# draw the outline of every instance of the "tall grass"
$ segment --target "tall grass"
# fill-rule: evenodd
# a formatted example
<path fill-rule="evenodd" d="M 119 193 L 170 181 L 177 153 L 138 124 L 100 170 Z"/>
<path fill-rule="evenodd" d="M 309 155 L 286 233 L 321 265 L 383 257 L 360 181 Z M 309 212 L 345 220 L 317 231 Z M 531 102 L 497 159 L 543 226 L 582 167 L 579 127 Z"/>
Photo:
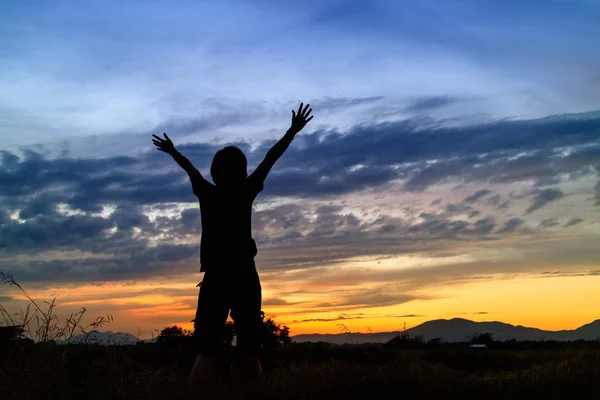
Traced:
<path fill-rule="evenodd" d="M 60 342 L 69 344 L 78 335 L 83 335 L 83 339 L 78 339 L 77 343 L 94 343 L 98 340 L 91 334 L 113 320 L 113 317 L 109 314 L 95 318 L 92 322 L 85 323 L 84 319 L 87 309 L 83 307 L 78 311 L 69 315 L 62 321 L 55 312 L 56 304 L 56 298 L 41 303 L 31 297 L 12 275 L 0 271 L 0 282 L 18 289 L 28 301 L 27 307 L 23 310 L 11 313 L 0 303 L 0 314 L 5 325 L 15 327 L 20 330 L 23 336 L 38 343 Z"/>

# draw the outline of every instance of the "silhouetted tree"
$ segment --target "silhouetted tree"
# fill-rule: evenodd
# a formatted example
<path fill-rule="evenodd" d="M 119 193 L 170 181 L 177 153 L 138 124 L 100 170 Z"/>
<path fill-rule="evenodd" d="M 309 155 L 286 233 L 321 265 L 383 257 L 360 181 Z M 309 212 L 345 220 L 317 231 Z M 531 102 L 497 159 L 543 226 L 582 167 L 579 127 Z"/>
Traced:
<path fill-rule="evenodd" d="M 484 344 L 488 345 L 494 343 L 494 341 L 492 337 L 492 333 L 483 333 L 479 334 L 473 335 L 472 339 L 472 343 L 475 344 Z"/>
<path fill-rule="evenodd" d="M 274 322 L 271 318 L 264 320 L 264 312 L 263 315 L 263 347 L 278 347 L 284 345 L 289 344 L 293 341 L 290 336 L 290 329 L 286 326 L 282 327 Z"/>
<path fill-rule="evenodd" d="M 183 329 L 183 328 L 176 325 L 171 326 L 163 328 L 160 332 L 157 338 L 157 344 L 168 345 L 184 345 L 191 341 L 192 337 L 192 332 Z"/>
<path fill-rule="evenodd" d="M 279 334 L 279 338 L 280 342 L 284 345 L 291 344 L 292 340 L 290 336 L 290 328 L 286 326 L 285 326 L 280 330 Z"/>

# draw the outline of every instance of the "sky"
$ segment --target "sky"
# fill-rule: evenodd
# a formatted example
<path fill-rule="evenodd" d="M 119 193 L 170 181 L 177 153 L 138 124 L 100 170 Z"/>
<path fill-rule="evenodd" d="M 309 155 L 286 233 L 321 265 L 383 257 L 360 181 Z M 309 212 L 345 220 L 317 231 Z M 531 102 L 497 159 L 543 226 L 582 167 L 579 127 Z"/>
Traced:
<path fill-rule="evenodd" d="M 594 1 L 509 0 L 501 2 L 464 0 L 283 1 L 265 0 L 83 2 L 57 1 L 2 2 L 0 11 L 0 271 L 11 274 L 34 298 L 47 301 L 56 297 L 56 311 L 62 318 L 85 307 L 88 320 L 110 313 L 114 319 L 106 328 L 146 337 L 173 323 L 191 330 L 198 293 L 199 272 L 200 212 L 186 175 L 169 156 L 152 148 L 151 134 L 167 132 L 176 145 L 207 177 L 213 153 L 230 143 L 246 151 L 251 171 L 290 124 L 291 110 L 301 102 L 312 104 L 314 118 L 275 166 L 255 204 L 252 229 L 259 248 L 257 264 L 263 287 L 263 310 L 278 323 L 289 326 L 292 334 L 390 331 L 413 327 L 427 320 L 458 317 L 481 321 L 493 320 L 553 330 L 572 329 L 600 318 L 600 83 L 600 4 Z M 24 309 L 27 303 L 15 287 L 1 285 L 0 304 L 13 313 Z"/>

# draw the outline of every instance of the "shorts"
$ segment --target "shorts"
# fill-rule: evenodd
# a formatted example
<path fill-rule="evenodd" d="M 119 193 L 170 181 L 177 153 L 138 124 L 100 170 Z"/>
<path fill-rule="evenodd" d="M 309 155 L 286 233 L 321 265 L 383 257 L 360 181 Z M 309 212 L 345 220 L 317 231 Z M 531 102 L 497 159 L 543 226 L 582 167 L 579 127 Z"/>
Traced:
<path fill-rule="evenodd" d="M 225 325 L 230 309 L 236 332 L 236 344 L 238 355 L 245 357 L 259 357 L 262 344 L 262 333 L 263 317 L 261 311 L 262 292 L 258 274 L 255 267 L 247 270 L 225 273 L 210 271 L 206 272 L 200 286 L 196 316 L 194 322 L 194 339 L 197 352 L 208 357 L 219 357 L 224 347 Z"/>

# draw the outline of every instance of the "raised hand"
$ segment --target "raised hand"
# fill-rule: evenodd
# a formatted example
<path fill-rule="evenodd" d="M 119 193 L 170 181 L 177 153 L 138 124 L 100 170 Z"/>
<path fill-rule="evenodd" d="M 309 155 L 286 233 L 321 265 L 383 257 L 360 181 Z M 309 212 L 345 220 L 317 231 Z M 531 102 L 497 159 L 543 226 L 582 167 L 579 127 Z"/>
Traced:
<path fill-rule="evenodd" d="M 162 138 L 156 135 L 151 135 L 156 139 L 153 139 L 153 144 L 158 148 L 156 149 L 170 154 L 175 151 L 175 147 L 173 143 L 167 135 L 166 133 L 163 133 L 165 139 Z"/>
<path fill-rule="evenodd" d="M 309 109 L 309 103 L 303 109 L 303 103 L 301 103 L 297 111 L 292 111 L 292 121 L 291 125 L 290 130 L 296 133 L 300 132 L 313 117 L 314 116 L 310 116 L 312 109 Z"/>

